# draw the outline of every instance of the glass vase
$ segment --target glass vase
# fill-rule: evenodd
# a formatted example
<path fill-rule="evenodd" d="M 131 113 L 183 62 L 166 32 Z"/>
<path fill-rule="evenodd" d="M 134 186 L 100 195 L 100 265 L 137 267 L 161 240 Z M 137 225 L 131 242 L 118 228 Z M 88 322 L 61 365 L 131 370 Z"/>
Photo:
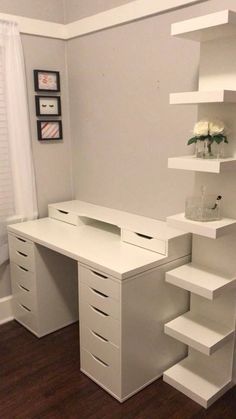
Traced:
<path fill-rule="evenodd" d="M 221 143 L 212 142 L 208 140 L 204 140 L 204 150 L 203 155 L 202 157 L 206 159 L 219 159 L 224 158 L 224 144 L 223 140 Z"/>
<path fill-rule="evenodd" d="M 195 144 L 195 157 L 198 158 L 203 158 L 204 156 L 204 141 L 198 140 L 197 140 Z"/>

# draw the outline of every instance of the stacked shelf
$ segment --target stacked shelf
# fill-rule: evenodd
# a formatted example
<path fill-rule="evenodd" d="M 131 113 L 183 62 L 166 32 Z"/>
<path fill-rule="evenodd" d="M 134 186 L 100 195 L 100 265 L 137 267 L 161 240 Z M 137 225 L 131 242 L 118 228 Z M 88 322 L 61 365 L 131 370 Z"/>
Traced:
<path fill-rule="evenodd" d="M 167 217 L 167 221 L 168 225 L 174 228 L 195 234 L 201 235 L 210 238 L 215 239 L 224 235 L 232 233 L 236 231 L 236 220 L 228 218 L 221 218 L 220 220 L 207 222 L 203 222 L 190 220 L 186 218 L 184 213 L 180 213 L 172 216 Z"/>
<path fill-rule="evenodd" d="M 184 212 L 168 217 L 167 222 L 171 227 L 202 236 L 200 241 L 205 249 L 213 249 L 206 255 L 197 247 L 193 245 L 193 263 L 186 264 L 166 273 L 166 282 L 190 292 L 190 310 L 178 317 L 169 321 L 165 326 L 165 333 L 189 346 L 187 357 L 177 364 L 166 370 L 162 379 L 204 407 L 208 407 L 231 387 L 235 378 L 233 374 L 236 356 L 234 355 L 236 314 L 236 260 L 222 258 L 222 245 L 226 254 L 231 255 L 232 241 L 232 236 L 236 231 L 236 220 L 227 218 L 216 221 L 206 222 L 193 221 L 185 218 Z M 229 104 L 236 103 L 236 96 L 235 73 L 231 58 L 234 53 L 234 41 L 230 42 L 226 39 L 219 42 L 218 39 L 236 37 L 236 12 L 224 10 L 219 12 L 172 24 L 172 35 L 204 43 L 201 47 L 201 58 L 199 91 L 175 93 L 170 94 L 170 103 L 176 105 L 185 104 Z M 236 169 L 236 158 L 214 159 L 203 159 L 193 156 L 169 157 L 168 162 L 168 168 L 213 173 L 220 173 Z M 224 50 L 227 48 L 227 60 L 225 73 L 219 65 Z M 211 248 L 209 239 L 218 239 Z M 213 59 L 214 63 L 215 67 L 208 65 L 209 59 Z M 222 273 L 214 271 L 216 265 L 221 269 Z M 218 44 L 222 46 L 218 55 Z M 199 238 L 193 237 L 196 241 L 199 245 Z M 217 51 L 217 60 L 214 60 Z"/>
<path fill-rule="evenodd" d="M 218 274 L 203 267 L 192 264 L 194 263 L 190 263 L 181 266 L 178 268 L 171 271 L 167 272 L 166 277 L 166 282 L 179 287 L 208 299 L 211 300 L 220 296 L 231 289 L 236 287 L 236 278 L 232 278 L 228 276 L 221 276 Z"/>
<path fill-rule="evenodd" d="M 199 266 L 189 263 L 166 273 L 166 281 L 171 284 L 187 290 L 191 292 L 191 296 L 190 311 L 165 324 L 165 333 L 170 336 L 186 344 L 190 347 L 187 358 L 164 372 L 163 380 L 171 385 L 207 409 L 213 402 L 232 386 L 231 367 L 233 353 L 235 332 L 232 300 L 228 299 L 226 292 L 236 286 L 236 278 L 225 277 Z M 219 307 L 225 306 L 224 314 L 219 312 Z M 232 315 L 232 322 L 227 321 Z M 207 300 L 211 300 L 208 304 Z"/>

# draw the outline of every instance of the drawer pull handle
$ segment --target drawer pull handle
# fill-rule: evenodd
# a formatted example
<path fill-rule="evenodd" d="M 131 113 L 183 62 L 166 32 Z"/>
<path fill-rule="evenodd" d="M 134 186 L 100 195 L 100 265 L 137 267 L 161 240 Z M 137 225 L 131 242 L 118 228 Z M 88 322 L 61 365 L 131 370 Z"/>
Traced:
<path fill-rule="evenodd" d="M 153 237 L 139 233 L 135 232 L 135 234 L 142 238 L 148 239 L 149 240 L 153 239 Z"/>
<path fill-rule="evenodd" d="M 103 337 L 97 333 L 95 331 L 91 330 L 92 334 L 96 337 L 100 339 L 105 342 L 109 342 L 108 339 L 107 339 Z"/>
<path fill-rule="evenodd" d="M 97 312 L 101 315 L 105 317 L 109 317 L 109 315 L 101 310 L 93 306 L 90 306 L 93 310 Z"/>
<path fill-rule="evenodd" d="M 19 305 L 25 310 L 29 312 L 31 312 L 31 310 L 24 305 L 22 304 Z"/>
<path fill-rule="evenodd" d="M 18 254 L 24 257 L 28 257 L 28 255 L 20 251 L 17 251 Z"/>
<path fill-rule="evenodd" d="M 69 212 L 62 210 L 58 209 L 58 213 L 59 212 L 63 214 L 68 215 L 69 213 Z"/>
<path fill-rule="evenodd" d="M 18 238 L 16 239 L 22 242 L 26 243 L 26 240 L 23 239 L 19 237 L 15 237 Z"/>
<path fill-rule="evenodd" d="M 98 362 L 102 364 L 103 366 L 108 367 L 109 367 L 109 365 L 96 356 L 92 354 L 91 354 L 94 359 Z"/>
<path fill-rule="evenodd" d="M 92 273 L 104 279 L 108 279 L 108 277 L 102 274 L 92 270 Z"/>
<path fill-rule="evenodd" d="M 20 288 L 25 291 L 29 292 L 29 289 L 28 289 L 20 284 L 18 285 L 19 287 Z"/>
<path fill-rule="evenodd" d="M 19 269 L 24 270 L 22 271 L 28 272 L 28 269 L 25 268 L 19 265 L 17 265 Z"/>
<path fill-rule="evenodd" d="M 93 292 L 96 294 L 97 294 L 102 297 L 104 298 L 108 298 L 108 296 L 101 292 L 93 288 L 90 288 L 92 291 Z"/>

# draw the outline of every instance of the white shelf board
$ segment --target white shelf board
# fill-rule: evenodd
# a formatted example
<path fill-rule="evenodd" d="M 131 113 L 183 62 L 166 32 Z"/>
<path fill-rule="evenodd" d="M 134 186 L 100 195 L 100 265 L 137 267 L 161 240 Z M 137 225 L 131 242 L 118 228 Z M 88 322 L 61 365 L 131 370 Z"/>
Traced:
<path fill-rule="evenodd" d="M 206 91 L 202 90 L 189 92 L 185 92 L 171 93 L 170 96 L 170 104 L 177 105 L 191 104 L 212 103 L 236 103 L 236 91 L 232 90 L 227 90 L 221 89 L 219 90 L 212 90 Z"/>
<path fill-rule="evenodd" d="M 184 156 L 168 158 L 168 168 L 175 169 L 204 172 L 215 173 L 220 173 L 232 170 L 236 170 L 236 158 L 230 157 L 232 158 L 216 159 L 209 159 L 197 158 L 193 154 L 188 156 Z"/>
<path fill-rule="evenodd" d="M 174 36 L 188 39 L 199 42 L 202 42 L 224 37 L 229 37 L 236 36 L 236 12 L 229 10 L 221 11 L 194 18 L 172 24 L 171 29 L 171 35 Z"/>
<path fill-rule="evenodd" d="M 221 295 L 230 289 L 236 286 L 236 278 L 224 277 L 212 271 L 207 271 L 204 267 L 198 266 L 191 263 L 181 266 L 166 273 L 166 282 L 179 287 L 208 299 L 212 300 L 217 297 Z"/>
<path fill-rule="evenodd" d="M 184 359 L 184 360 L 165 371 L 163 377 L 164 381 L 183 393 L 202 406 L 208 408 L 216 400 L 232 387 L 232 381 L 225 381 L 225 379 L 220 373 L 218 376 L 214 375 L 214 371 L 208 370 L 197 363 L 189 357 Z"/>
<path fill-rule="evenodd" d="M 211 355 L 213 353 L 225 344 L 225 342 L 234 336 L 234 330 L 225 325 L 220 324 L 190 311 L 171 321 L 166 324 L 164 329 L 166 334 L 178 340 L 207 355 Z"/>
<path fill-rule="evenodd" d="M 215 239 L 226 234 L 230 234 L 236 230 L 236 219 L 223 218 L 219 220 L 215 221 L 202 222 L 198 221 L 193 221 L 186 218 L 185 217 L 184 213 L 180 213 L 172 216 L 167 217 L 167 221 L 168 225 L 174 228 L 178 229 L 195 234 L 210 238 Z"/>

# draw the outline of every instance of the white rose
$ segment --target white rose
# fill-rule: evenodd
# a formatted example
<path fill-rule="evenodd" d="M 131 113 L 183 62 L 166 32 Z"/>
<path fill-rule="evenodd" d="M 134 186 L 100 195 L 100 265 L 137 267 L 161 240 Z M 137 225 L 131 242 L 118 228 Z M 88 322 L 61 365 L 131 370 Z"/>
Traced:
<path fill-rule="evenodd" d="M 218 120 L 216 120 L 209 123 L 209 129 L 210 135 L 214 135 L 223 134 L 225 129 L 225 126 L 223 122 Z"/>
<path fill-rule="evenodd" d="M 203 136 L 207 136 L 209 132 L 209 122 L 207 121 L 198 121 L 194 126 L 194 135 L 198 137 Z"/>

